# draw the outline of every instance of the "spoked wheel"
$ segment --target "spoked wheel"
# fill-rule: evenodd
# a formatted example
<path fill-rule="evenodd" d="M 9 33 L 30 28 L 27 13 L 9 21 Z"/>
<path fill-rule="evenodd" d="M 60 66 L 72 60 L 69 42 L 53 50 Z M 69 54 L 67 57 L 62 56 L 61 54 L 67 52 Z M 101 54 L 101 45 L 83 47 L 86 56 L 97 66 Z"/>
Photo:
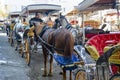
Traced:
<path fill-rule="evenodd" d="M 28 65 L 29 67 L 30 63 L 30 53 L 28 40 L 25 40 L 25 58 Z"/>
<path fill-rule="evenodd" d="M 75 80 L 88 80 L 86 78 L 86 74 L 85 70 L 80 69 L 80 71 L 79 69 L 75 75 Z"/>
<path fill-rule="evenodd" d="M 8 36 L 8 41 L 10 44 L 10 36 Z"/>
<path fill-rule="evenodd" d="M 23 54 L 23 47 L 21 42 L 19 48 L 19 53 L 20 53 L 22 57 Z"/>
<path fill-rule="evenodd" d="M 12 33 L 10 33 L 10 45 L 13 46 L 13 42 Z"/>
<path fill-rule="evenodd" d="M 120 73 L 116 73 L 118 74 L 114 74 L 109 80 L 120 80 Z"/>

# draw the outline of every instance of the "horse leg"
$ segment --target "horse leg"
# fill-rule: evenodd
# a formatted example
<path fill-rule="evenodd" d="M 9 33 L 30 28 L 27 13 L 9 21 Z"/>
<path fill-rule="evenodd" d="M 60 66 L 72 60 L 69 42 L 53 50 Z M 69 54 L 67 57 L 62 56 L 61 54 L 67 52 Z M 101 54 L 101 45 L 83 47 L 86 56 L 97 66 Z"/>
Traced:
<path fill-rule="evenodd" d="M 53 63 L 53 57 L 54 56 L 50 55 L 50 68 L 48 76 L 54 76 L 52 75 Z"/>
<path fill-rule="evenodd" d="M 48 54 L 47 56 L 47 51 L 43 46 L 43 51 L 44 63 L 44 72 L 43 77 L 46 77 L 47 75 L 47 60 Z"/>
<path fill-rule="evenodd" d="M 63 80 L 66 80 L 66 70 L 63 70 Z"/>
<path fill-rule="evenodd" d="M 70 77 L 69 75 L 70 79 L 71 80 L 72 80 L 72 70 L 70 70 Z"/>

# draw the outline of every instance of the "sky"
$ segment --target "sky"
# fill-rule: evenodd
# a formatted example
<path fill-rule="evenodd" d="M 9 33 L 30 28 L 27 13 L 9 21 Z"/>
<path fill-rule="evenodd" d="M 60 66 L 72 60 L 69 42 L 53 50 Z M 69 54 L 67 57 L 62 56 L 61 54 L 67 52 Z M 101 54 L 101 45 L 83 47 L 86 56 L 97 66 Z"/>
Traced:
<path fill-rule="evenodd" d="M 67 10 L 67 12 L 71 11 L 74 7 L 75 6 L 79 4 L 79 3 L 83 1 L 84 0 L 0 0 L 1 1 L 3 5 L 7 5 L 8 11 L 8 12 L 21 11 L 23 7 L 24 7 L 30 4 L 47 4 L 45 3 L 52 4 L 57 4 L 62 6 L 62 8 L 65 8 L 65 13 Z"/>

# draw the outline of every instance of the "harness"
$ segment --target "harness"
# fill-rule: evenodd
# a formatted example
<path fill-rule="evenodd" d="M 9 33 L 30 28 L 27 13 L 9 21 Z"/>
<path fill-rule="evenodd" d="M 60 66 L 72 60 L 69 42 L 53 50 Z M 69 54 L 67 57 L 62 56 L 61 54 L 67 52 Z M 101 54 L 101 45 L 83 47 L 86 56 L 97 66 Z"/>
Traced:
<path fill-rule="evenodd" d="M 43 27 L 41 32 L 39 36 L 42 37 L 46 30 L 51 29 L 47 26 Z"/>
<path fill-rule="evenodd" d="M 56 36 L 57 30 L 55 33 L 54 31 L 52 35 L 53 39 L 52 42 L 54 43 L 52 45 L 48 43 L 44 40 L 42 38 L 43 34 L 49 29 L 51 29 L 47 26 L 45 26 L 42 30 L 39 36 L 38 37 L 40 41 L 42 44 L 43 46 L 44 44 L 44 46 L 47 50 L 50 49 L 49 52 L 50 50 L 53 54 L 54 52 L 54 50 L 64 52 L 64 50 L 62 49 L 56 48 L 55 45 L 55 38 L 57 35 Z"/>

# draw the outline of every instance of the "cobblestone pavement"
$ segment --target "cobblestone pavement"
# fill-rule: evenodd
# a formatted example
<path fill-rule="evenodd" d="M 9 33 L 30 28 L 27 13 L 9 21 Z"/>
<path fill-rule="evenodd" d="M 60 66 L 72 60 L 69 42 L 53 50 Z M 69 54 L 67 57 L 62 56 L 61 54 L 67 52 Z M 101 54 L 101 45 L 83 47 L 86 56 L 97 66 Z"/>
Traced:
<path fill-rule="evenodd" d="M 62 71 L 58 64 L 54 61 L 53 68 L 53 77 L 42 77 L 43 71 L 43 58 L 42 51 L 40 48 L 37 53 L 31 53 L 31 62 L 30 66 L 27 66 L 27 65 L 24 58 L 23 59 L 17 51 L 15 51 L 15 48 L 10 46 L 9 42 L 8 41 L 8 37 L 7 39 L 6 33 L 4 33 L 0 31 L 0 80 L 62 80 L 62 75 L 58 74 Z M 47 65 L 49 66 L 49 64 Z M 47 68 L 49 69 L 49 67 Z"/>

